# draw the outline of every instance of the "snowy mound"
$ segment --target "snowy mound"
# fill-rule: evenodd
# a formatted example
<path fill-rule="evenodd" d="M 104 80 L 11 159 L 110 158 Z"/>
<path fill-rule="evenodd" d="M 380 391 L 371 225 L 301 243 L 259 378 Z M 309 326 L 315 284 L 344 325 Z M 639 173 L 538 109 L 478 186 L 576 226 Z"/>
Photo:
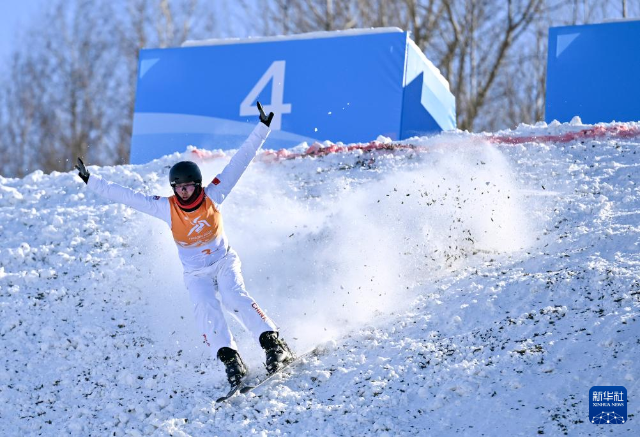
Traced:
<path fill-rule="evenodd" d="M 450 133 L 393 144 L 358 146 L 315 145 L 291 152 L 264 151 L 252 165 L 224 204 L 225 226 L 232 246 L 240 254 L 248 290 L 279 325 L 290 345 L 299 352 L 321 345 L 321 355 L 306 360 L 264 389 L 219 405 L 213 401 L 227 390 L 224 373 L 195 330 L 172 235 L 162 222 L 93 195 L 73 172 L 45 175 L 38 171 L 22 179 L 0 178 L 0 405 L 0 435 L 152 435 L 156 436 L 265 435 L 496 435 L 562 434 L 599 435 L 607 429 L 588 422 L 588 390 L 595 385 L 624 385 L 631 397 L 637 395 L 640 364 L 638 317 L 640 306 L 640 134 L 636 123 L 584 127 L 578 120 L 568 124 L 526 126 L 493 134 Z M 141 166 L 89 167 L 90 172 L 150 194 L 168 195 L 167 170 L 178 159 L 196 159 L 208 181 L 228 162 L 228 154 L 188 150 Z M 245 361 L 256 374 L 262 370 L 263 353 L 238 325 L 232 325 Z M 628 421 L 614 430 L 637 435 L 638 405 L 631 403 Z"/>

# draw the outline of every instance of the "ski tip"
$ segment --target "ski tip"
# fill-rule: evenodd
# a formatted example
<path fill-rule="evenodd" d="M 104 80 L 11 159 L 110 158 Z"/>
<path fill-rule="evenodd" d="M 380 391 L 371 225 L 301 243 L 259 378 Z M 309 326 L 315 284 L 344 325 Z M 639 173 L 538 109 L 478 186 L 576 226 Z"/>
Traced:
<path fill-rule="evenodd" d="M 216 402 L 217 403 L 223 402 L 231 398 L 239 392 L 245 387 L 241 384 L 239 385 L 234 387 L 224 396 L 217 399 Z"/>

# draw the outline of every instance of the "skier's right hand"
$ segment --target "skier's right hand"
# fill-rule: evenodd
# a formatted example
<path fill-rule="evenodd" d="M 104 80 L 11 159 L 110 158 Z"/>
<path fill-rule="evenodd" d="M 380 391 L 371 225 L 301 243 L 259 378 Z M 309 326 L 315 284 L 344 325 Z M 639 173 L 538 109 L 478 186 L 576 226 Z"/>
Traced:
<path fill-rule="evenodd" d="M 87 170 L 81 158 L 77 158 L 78 163 L 74 166 L 79 172 L 79 176 L 87 185 L 90 175 L 90 174 Z"/>
<path fill-rule="evenodd" d="M 260 121 L 266 125 L 268 128 L 274 116 L 274 112 L 271 112 L 267 115 L 265 114 L 262 106 L 258 100 L 257 102 L 257 107 L 259 111 L 259 117 Z"/>

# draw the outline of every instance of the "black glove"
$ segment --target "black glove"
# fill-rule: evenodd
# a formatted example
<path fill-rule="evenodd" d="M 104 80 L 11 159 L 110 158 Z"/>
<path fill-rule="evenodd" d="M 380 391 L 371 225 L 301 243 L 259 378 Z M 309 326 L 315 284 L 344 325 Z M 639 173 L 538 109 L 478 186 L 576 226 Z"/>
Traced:
<path fill-rule="evenodd" d="M 75 167 L 79 172 L 79 176 L 87 185 L 90 175 L 90 174 L 87 170 L 82 160 L 78 157 L 77 159 L 78 163 Z"/>
<path fill-rule="evenodd" d="M 272 120 L 274 116 L 274 112 L 270 112 L 268 116 L 266 116 L 263 110 L 263 108 L 259 101 L 257 103 L 257 107 L 259 111 L 260 115 L 260 121 L 269 127 Z"/>

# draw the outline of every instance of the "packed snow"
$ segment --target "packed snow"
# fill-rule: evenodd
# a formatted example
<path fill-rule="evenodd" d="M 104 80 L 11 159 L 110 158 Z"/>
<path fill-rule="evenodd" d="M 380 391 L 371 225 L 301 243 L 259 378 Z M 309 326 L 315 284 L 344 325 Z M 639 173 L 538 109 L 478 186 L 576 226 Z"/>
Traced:
<path fill-rule="evenodd" d="M 298 363 L 263 388 L 221 404 L 214 401 L 227 391 L 226 375 L 196 332 L 171 232 L 163 222 L 100 198 L 88 190 L 75 172 L 46 174 L 37 171 L 22 179 L 0 178 L 0 436 L 188 436 L 519 435 L 639 435 L 640 317 L 640 127 L 637 123 L 591 126 L 574 123 L 539 124 L 491 134 L 448 133 L 409 140 L 379 148 L 337 148 L 333 154 L 307 154 L 302 144 L 295 154 L 260 153 L 226 201 L 222 211 L 231 245 L 240 254 L 248 290 L 280 327 L 283 336 L 299 354 L 318 346 L 318 353 Z M 150 194 L 169 195 L 168 170 L 177 160 L 196 159 L 209 181 L 226 165 L 232 152 L 203 153 L 190 149 L 141 166 L 89 167 L 91 173 Z M 589 423 L 589 388 L 598 385 L 626 386 L 629 398 L 628 421 L 620 426 Z M 264 373 L 263 352 L 238 324 L 231 324 L 242 354 L 254 376 Z M 264 148 L 279 149 L 269 139 Z"/>

